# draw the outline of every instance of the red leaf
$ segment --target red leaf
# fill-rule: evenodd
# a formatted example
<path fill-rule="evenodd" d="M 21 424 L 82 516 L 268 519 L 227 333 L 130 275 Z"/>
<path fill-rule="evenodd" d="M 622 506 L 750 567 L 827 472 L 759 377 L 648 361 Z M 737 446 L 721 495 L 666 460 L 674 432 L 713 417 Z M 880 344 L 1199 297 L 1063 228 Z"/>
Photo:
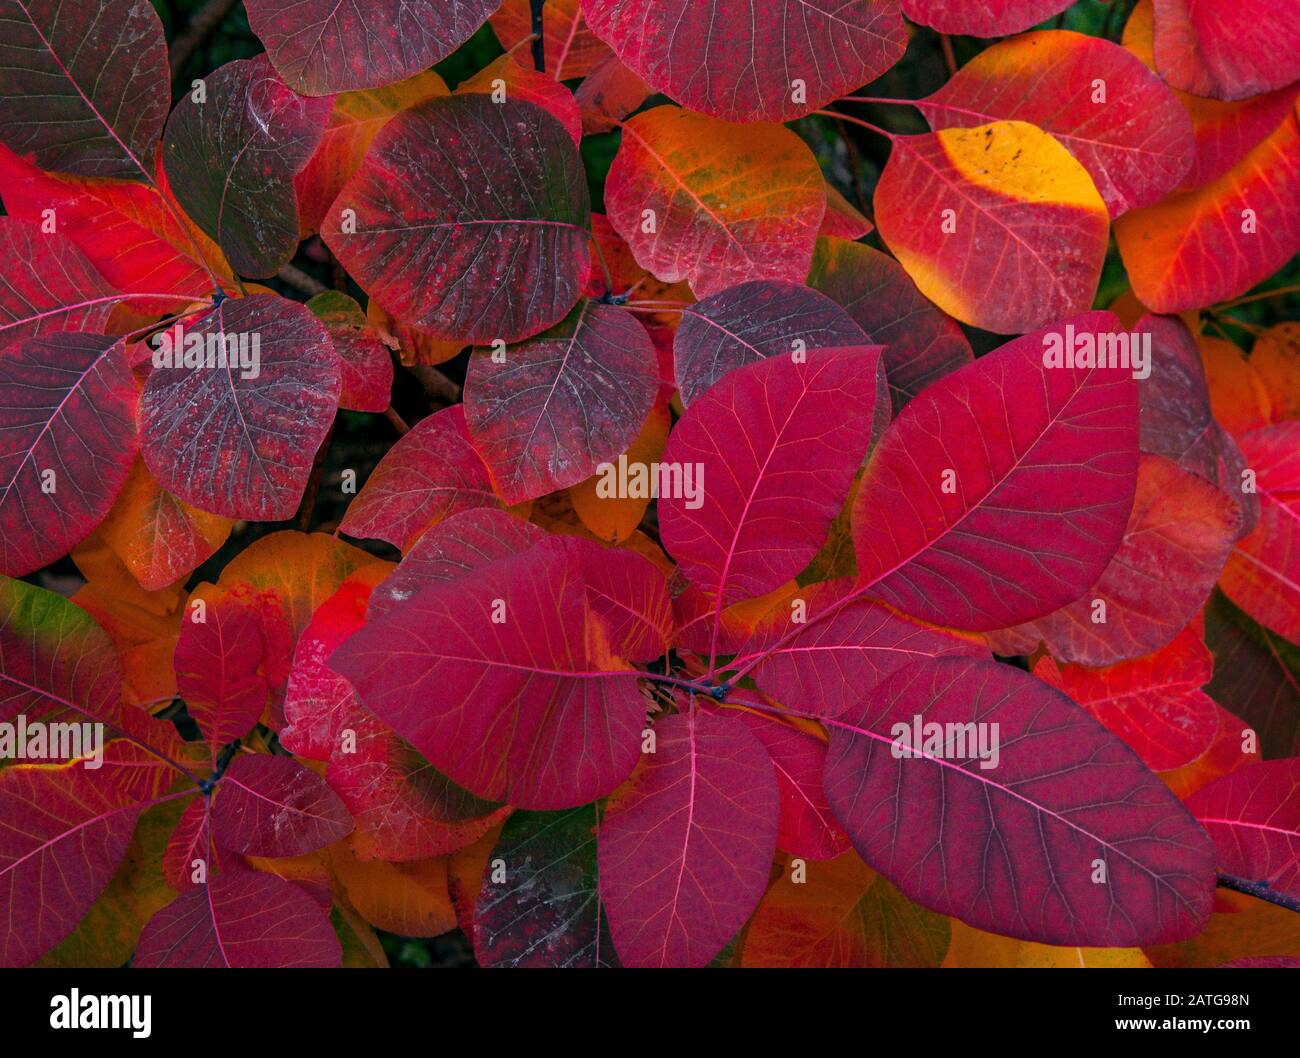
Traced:
<path fill-rule="evenodd" d="M 45 332 L 64 330 L 103 332 L 112 308 L 124 297 L 105 282 L 75 243 L 65 236 L 57 233 L 43 234 L 35 226 L 8 217 L 0 218 L 0 258 L 6 262 L 5 282 L 0 286 L 0 345 Z"/>
<path fill-rule="evenodd" d="M 107 514 L 127 478 L 136 450 L 135 408 L 136 394 L 121 339 L 73 332 L 58 332 L 15 342 L 0 351 L 0 572 L 20 576 L 50 563 L 85 538 Z"/>
<path fill-rule="evenodd" d="M 6 211 L 12 217 L 38 225 L 46 222 L 46 210 L 54 209 L 59 231 L 67 234 L 111 287 L 136 296 L 129 303 L 142 310 L 173 313 L 192 300 L 205 300 L 213 294 L 208 268 L 222 281 L 231 279 L 230 267 L 217 246 L 185 216 L 167 186 L 160 159 L 153 171 L 156 186 L 124 181 L 112 181 L 47 174 L 0 147 L 0 185 Z"/>
<path fill-rule="evenodd" d="M 686 106 L 733 122 L 786 121 L 803 116 L 884 73 L 902 57 L 908 35 L 893 0 L 866 0 L 848 5 L 787 0 L 582 0 L 582 10 L 593 32 L 613 48 L 622 61 L 654 87 Z"/>
<path fill-rule="evenodd" d="M 576 144 L 580 146 L 583 132 L 581 112 L 572 92 L 556 78 L 535 70 L 531 65 L 525 66 L 516 54 L 505 54 L 486 66 L 472 77 L 462 82 L 456 89 L 457 94 L 472 92 L 494 95 L 499 90 L 508 98 L 525 101 L 541 107 L 561 122 Z"/>
<path fill-rule="evenodd" d="M 473 508 L 501 506 L 485 466 L 469 439 L 463 406 L 458 405 L 435 413 L 420 421 L 386 453 L 347 510 L 339 530 L 353 537 L 382 539 L 407 551 L 421 534 L 444 519 Z"/>
<path fill-rule="evenodd" d="M 1063 325 L 1017 339 L 932 385 L 907 405 L 877 445 L 857 494 L 852 521 L 861 584 L 893 606 L 928 622 L 977 631 L 1040 615 L 1073 601 L 1095 581 L 1120 542 L 1133 500 L 1137 461 L 1137 386 L 1129 369 L 1043 366 L 1049 336 L 1068 337 Z M 1071 322 L 1078 335 L 1116 331 L 1119 322 L 1108 313 L 1092 313 Z"/>
<path fill-rule="evenodd" d="M 853 589 L 852 583 L 847 579 L 814 584 L 796 594 L 791 604 L 774 607 L 760 622 L 750 640 L 742 646 L 727 668 L 752 669 L 752 677 L 763 691 L 792 709 L 836 716 L 860 704 L 864 694 L 897 668 L 923 658 L 954 656 L 987 657 L 987 650 L 979 643 L 914 623 Z"/>
<path fill-rule="evenodd" d="M 575 97 L 580 109 L 583 132 L 587 134 L 597 134 L 611 131 L 631 112 L 641 106 L 652 93 L 650 89 L 640 77 L 625 66 L 616 56 L 609 54 L 590 71 L 576 90 Z"/>
<path fill-rule="evenodd" d="M 1055 136 L 1089 171 L 1113 218 L 1132 208 L 1153 204 L 1176 187 L 1189 171 L 1194 145 L 1190 119 L 1170 90 L 1133 55 L 1109 41 L 1072 32 L 1040 31 L 993 45 L 963 67 L 941 89 L 916 104 L 933 128 L 972 127 L 998 120 L 1020 120 L 1034 124 Z"/>
<path fill-rule="evenodd" d="M 476 797 L 438 772 L 408 744 L 358 707 L 349 719 L 355 730 L 356 743 L 353 751 L 337 742 L 326 773 L 331 788 L 337 793 L 355 819 L 356 833 L 351 846 L 359 858 L 402 862 L 444 856 L 471 844 L 500 823 L 509 810 Z"/>
<path fill-rule="evenodd" d="M 1157 69 L 1172 86 L 1191 94 L 1227 100 L 1245 99 L 1289 84 L 1300 78 L 1300 4 L 1293 0 L 1238 0 L 1228 5 L 1202 0 L 1154 0 L 1154 52 Z"/>
<path fill-rule="evenodd" d="M 960 326 L 923 296 L 906 272 L 894 259 L 863 244 L 825 237 L 818 239 L 808 283 L 841 305 L 868 336 L 868 340 L 883 345 L 882 355 L 895 415 L 910 399 L 936 379 L 973 361 L 972 349 Z"/>
<path fill-rule="evenodd" d="M 1181 186 L 1184 191 L 1202 186 L 1229 171 L 1253 148 L 1277 127 L 1291 109 L 1296 97 L 1296 86 L 1291 85 L 1261 96 L 1230 102 L 1196 96 L 1174 90 L 1191 119 L 1195 137 L 1192 168 Z M 1124 47 L 1133 53 L 1151 70 L 1155 71 L 1153 0 L 1140 0 L 1125 25 L 1122 40 Z"/>
<path fill-rule="evenodd" d="M 44 170 L 149 182 L 158 140 L 168 108 L 167 47 L 159 17 L 148 0 L 7 0 L 0 9 L 5 31 L 0 46 L 0 141 L 19 156 L 33 161 Z"/>
<path fill-rule="evenodd" d="M 117 726 L 120 722 L 122 678 L 115 650 L 107 635 L 85 611 L 57 594 L 20 581 L 0 577 L 0 722 L 9 723 L 24 714 L 32 722 L 93 720 Z"/>
<path fill-rule="evenodd" d="M 1295 643 L 1300 643 L 1300 464 L 1300 421 L 1292 421 L 1256 430 L 1240 438 L 1241 448 L 1254 475 L 1261 506 L 1260 520 L 1254 532 L 1238 544 L 1228 560 L 1221 584 L 1226 595 L 1255 619 Z"/>
<path fill-rule="evenodd" d="M 658 721 L 653 728 L 657 746 L 630 783 L 609 805 L 599 833 L 599 885 L 617 952 L 626 966 L 699 967 L 707 964 L 745 923 L 763 894 L 775 849 L 780 800 L 772 764 L 760 741 L 737 719 L 692 711 Z"/>
<path fill-rule="evenodd" d="M 600 464 L 617 459 L 636 438 L 653 405 L 658 388 L 657 359 L 651 340 L 634 315 L 624 308 L 584 299 L 562 322 L 530 340 L 504 350 L 504 362 L 497 362 L 495 351 L 477 350 L 471 359 L 466 379 L 464 412 L 468 429 L 502 496 L 512 505 L 578 483 L 593 475 Z"/>
<path fill-rule="evenodd" d="M 194 882 L 195 860 L 203 861 L 203 877 L 212 877 L 220 872 L 223 860 L 222 850 L 215 844 L 209 842 L 208 803 L 203 797 L 196 797 L 188 803 L 170 836 L 162 857 L 161 866 L 164 879 L 170 887 L 182 893 L 204 883 Z"/>
<path fill-rule="evenodd" d="M 838 856 L 849 848 L 849 840 L 833 817 L 822 787 L 826 756 L 826 743 L 812 734 L 781 722 L 770 716 L 742 711 L 736 713 L 767 750 L 774 768 L 779 794 L 780 808 L 776 847 L 793 856 L 814 860 L 826 860 Z"/>
<path fill-rule="evenodd" d="M 194 620 L 195 612 L 187 609 L 176 645 L 174 659 L 177 691 L 210 747 L 214 761 L 222 746 L 245 737 L 260 718 L 271 693 L 261 666 L 265 647 L 260 616 L 231 596 L 217 598 L 205 606 L 203 622 Z"/>
<path fill-rule="evenodd" d="M 389 350 L 356 301 L 345 294 L 335 291 L 325 291 L 308 300 L 307 306 L 324 325 L 340 360 L 341 376 L 340 407 L 349 410 L 369 412 L 383 412 L 389 407 L 394 374 Z"/>
<path fill-rule="evenodd" d="M 0 917 L 11 926 L 0 934 L 0 966 L 22 966 L 33 962 L 70 933 L 112 878 L 127 849 L 144 804 L 132 792 L 78 766 L 60 768 L 17 766 L 0 770 Z"/>
<path fill-rule="evenodd" d="M 1136 497 L 1121 544 L 1097 580 L 1068 606 L 1017 627 L 991 633 L 987 639 L 1002 654 L 1032 653 L 1041 639 L 1058 659 L 1101 667 L 1140 657 L 1166 646 L 1200 609 L 1221 572 L 1238 532 L 1240 513 L 1228 496 L 1159 456 L 1141 456 Z"/>
<path fill-rule="evenodd" d="M 237 754 L 219 781 L 212 805 L 213 838 L 223 847 L 245 855 L 278 857 L 303 855 L 338 841 L 353 830 L 353 821 L 342 801 L 318 775 L 291 758 L 261 754 Z"/>
<path fill-rule="evenodd" d="M 324 327 L 304 306 L 271 294 L 226 300 L 196 321 L 164 332 L 175 349 L 179 329 L 187 348 L 202 337 L 209 356 L 218 336 L 238 340 L 251 351 L 256 338 L 259 359 L 256 368 L 165 365 L 152 370 L 140 400 L 141 451 L 147 466 L 164 487 L 200 509 L 229 517 L 273 521 L 291 517 L 302 499 L 315 454 L 334 418 L 340 387 L 340 363 Z"/>
<path fill-rule="evenodd" d="M 484 566 L 474 578 L 431 585 L 399 607 L 369 623 L 334 653 L 330 666 L 350 680 L 366 706 L 449 777 L 478 796 L 524 808 L 568 808 L 602 797 L 628 776 L 635 763 L 647 704 L 637 690 L 637 675 L 611 654 L 603 624 L 591 614 L 576 553 L 543 541 L 527 552 Z"/>
<path fill-rule="evenodd" d="M 1000 334 L 1021 333 L 1088 310 L 1094 300 L 1108 246 L 1109 214 L 1087 171 L 1061 144 L 1035 125 L 1020 121 L 999 121 L 976 128 L 942 130 L 932 134 L 893 137 L 891 155 L 874 191 L 875 218 L 879 234 L 925 296 L 961 322 Z"/>
<path fill-rule="evenodd" d="M 934 28 L 938 33 L 986 37 L 1008 36 L 1025 30 L 1068 8 L 1073 0 L 986 0 L 975 5 L 966 0 L 901 0 L 903 13 L 914 22 Z"/>
<path fill-rule="evenodd" d="M 395 569 L 375 590 L 371 597 L 367 611 L 370 618 L 382 616 L 429 584 L 457 579 L 484 565 L 526 550 L 545 536 L 542 530 L 503 511 L 491 508 L 478 508 L 453 515 L 429 530 L 418 539 Z"/>
<path fill-rule="evenodd" d="M 1194 622 L 1165 647 L 1145 657 L 1100 669 L 1089 669 L 1074 665 L 1058 666 L 1049 656 L 1041 659 L 1033 673 L 1066 694 L 1133 749 L 1151 769 L 1166 772 L 1191 763 L 1208 750 L 1219 732 L 1219 706 L 1200 689 L 1211 680 L 1213 660 L 1203 641 L 1199 622 Z"/>
<path fill-rule="evenodd" d="M 623 124 L 621 144 L 608 173 L 605 190 L 606 213 L 612 226 L 631 248 L 639 265 L 668 283 L 686 279 L 697 296 L 703 297 L 752 279 L 803 280 L 826 206 L 825 182 L 811 149 L 791 131 L 774 123 L 742 127 L 671 106 L 660 106 L 636 115 Z"/>
<path fill-rule="evenodd" d="M 326 0 L 247 0 L 248 24 L 264 45 L 277 71 L 294 90 L 312 96 L 376 87 L 403 80 L 441 61 L 475 33 L 501 0 L 381 0 L 361 6 Z"/>
<path fill-rule="evenodd" d="M 770 280 L 757 280 L 726 289 L 684 309 L 673 345 L 676 382 L 684 405 L 689 405 L 728 373 L 747 364 L 775 356 L 806 350 L 862 345 L 870 341 L 851 317 L 828 297 L 799 284 Z"/>
<path fill-rule="evenodd" d="M 170 185 L 187 214 L 220 245 L 237 274 L 258 277 L 271 276 L 292 257 L 298 242 L 297 200 L 292 177 L 306 166 L 322 137 L 333 106 L 333 99 L 306 99 L 288 88 L 276 75 L 265 56 L 228 63 L 204 78 L 206 100 L 196 103 L 192 94 L 183 97 L 168 120 L 165 137 L 164 166 Z"/>
<path fill-rule="evenodd" d="M 327 662 L 334 650 L 363 625 L 371 586 L 361 578 L 348 578 L 338 590 L 321 604 L 298 639 L 294 652 L 284 702 L 285 725 L 279 733 L 280 743 L 293 754 L 327 762 L 339 747 L 342 730 L 361 712 L 351 684 L 329 668 Z"/>
<path fill-rule="evenodd" d="M 1251 764 L 1205 786 L 1189 798 L 1186 805 L 1214 839 L 1220 870 L 1240 878 L 1266 884 L 1272 890 L 1300 900 L 1300 757 Z"/>
<path fill-rule="evenodd" d="M 663 543 L 689 579 L 719 600 L 721 606 L 770 591 L 797 574 L 818 551 L 866 452 L 872 425 L 879 366 L 878 347 L 818 350 L 799 362 L 788 356 L 763 360 L 729 374 L 694 403 L 671 434 L 664 459 L 667 465 L 692 465 L 701 477 L 697 499 L 677 495 L 661 497 L 659 505 Z"/>
<path fill-rule="evenodd" d="M 1040 943 L 1097 946 L 1134 946 L 1183 940 L 1203 928 L 1211 910 L 1215 880 L 1213 850 L 1207 835 L 1159 780 L 1124 745 L 1057 691 L 1010 667 L 966 658 L 918 662 L 893 674 L 852 719 L 828 721 L 831 739 L 825 782 L 829 801 L 863 859 L 890 878 L 912 901 L 985 930 Z M 996 768 L 939 728 L 940 747 L 912 746 L 914 724 L 999 725 L 963 733 L 963 743 L 983 730 L 1000 741 Z M 1094 881 L 1104 865 L 1105 883 Z"/>
<path fill-rule="evenodd" d="M 145 968 L 170 967 L 338 967 L 341 962 L 341 945 L 328 919 L 313 899 L 298 887 L 273 875 L 236 868 L 210 879 L 207 885 L 190 889 L 153 916 L 141 934 L 132 965 Z"/>
<path fill-rule="evenodd" d="M 589 198 L 580 157 L 572 140 L 558 121 L 530 103 L 510 100 L 499 105 L 478 93 L 431 100 L 397 115 L 376 136 L 359 171 L 348 182 L 322 221 L 321 236 L 356 280 L 391 314 L 443 337 L 465 341 L 519 341 L 561 321 L 576 303 L 588 265 Z M 346 210 L 355 211 L 355 230 L 350 232 Z"/>
<path fill-rule="evenodd" d="M 582 538 L 564 537 L 550 545 L 576 556 L 586 585 L 588 605 L 603 622 L 614 654 L 635 662 L 650 662 L 665 654 L 674 635 L 674 615 L 664 574 L 647 558 L 629 551 L 607 547 Z"/>

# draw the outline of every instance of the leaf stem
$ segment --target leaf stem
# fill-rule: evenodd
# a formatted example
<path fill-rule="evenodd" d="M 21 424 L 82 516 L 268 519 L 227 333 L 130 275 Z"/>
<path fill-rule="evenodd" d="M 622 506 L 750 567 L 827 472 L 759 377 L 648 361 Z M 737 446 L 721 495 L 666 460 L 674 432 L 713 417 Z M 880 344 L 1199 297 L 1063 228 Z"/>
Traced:
<path fill-rule="evenodd" d="M 840 121 L 844 121 L 857 125 L 884 137 L 892 142 L 898 139 L 897 135 L 871 123 L 855 117 L 832 110 L 814 110 L 814 114 L 831 118 Z"/>
<path fill-rule="evenodd" d="M 390 404 L 383 413 L 385 417 L 394 427 L 400 436 L 409 432 L 410 428 L 409 426 L 394 409 Z"/>
<path fill-rule="evenodd" d="M 298 528 L 305 533 L 310 531 L 310 526 L 329 449 L 337 422 L 336 417 L 320 446 L 315 457 L 298 515 Z"/>
<path fill-rule="evenodd" d="M 545 64 L 543 14 L 544 0 L 530 0 L 531 18 L 531 27 L 533 36 L 532 51 L 534 66 L 538 73 L 545 73 Z"/>
<path fill-rule="evenodd" d="M 950 36 L 946 34 L 939 34 L 940 46 L 947 69 L 950 77 L 957 73 L 958 68 L 952 43 Z"/>
<path fill-rule="evenodd" d="M 278 278 L 310 298 L 331 289 L 294 265 L 287 263 L 276 272 Z"/>
<path fill-rule="evenodd" d="M 1219 873 L 1217 882 L 1218 886 L 1246 894 L 1296 912 L 1300 912 L 1300 899 L 1274 890 L 1265 882 L 1248 880 L 1224 873 Z"/>
<path fill-rule="evenodd" d="M 1213 315 L 1236 307 L 1276 297 L 1300 293 L 1300 284 L 1295 284 L 1243 297 L 1214 306 L 1209 310 Z"/>

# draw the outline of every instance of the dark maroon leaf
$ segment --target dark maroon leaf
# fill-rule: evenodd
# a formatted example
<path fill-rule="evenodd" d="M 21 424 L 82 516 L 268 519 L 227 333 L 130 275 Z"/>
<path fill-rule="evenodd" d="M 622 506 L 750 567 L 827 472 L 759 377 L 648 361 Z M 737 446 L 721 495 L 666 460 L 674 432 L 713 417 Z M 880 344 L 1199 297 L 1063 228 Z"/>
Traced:
<path fill-rule="evenodd" d="M 193 91 L 180 101 L 166 124 L 164 168 L 173 193 L 192 219 L 219 244 L 234 270 L 243 276 L 270 277 L 293 256 L 299 236 L 297 199 L 292 177 L 307 165 L 322 137 L 333 105 L 331 99 L 310 99 L 297 95 L 280 80 L 264 56 L 227 63 L 204 79 L 203 101 L 197 102 Z"/>
<path fill-rule="evenodd" d="M 362 4 L 322 0 L 246 0 L 249 28 L 260 38 L 278 72 L 294 90 L 313 96 L 387 85 L 412 76 L 443 60 L 472 35 L 500 5 L 500 0 L 377 0 Z"/>
<path fill-rule="evenodd" d="M 319 775 L 289 757 L 245 753 L 236 755 L 220 780 L 213 800 L 212 817 L 214 836 L 223 847 L 242 854 L 274 857 L 297 856 L 320 849 L 346 836 L 353 828 L 353 821 L 344 804 Z"/>
<path fill-rule="evenodd" d="M 431 100 L 399 114 L 376 136 L 359 171 L 348 181 L 321 223 L 322 237 L 348 270 L 389 313 L 442 337 L 468 342 L 519 341 L 560 322 L 576 304 L 588 269 L 589 197 L 578 150 L 562 123 L 535 105 L 513 99 L 499 105 L 486 95 L 473 93 Z"/>
<path fill-rule="evenodd" d="M 673 343 L 675 374 L 683 405 L 688 405 L 732 370 L 768 357 L 822 348 L 849 347 L 871 342 L 849 315 L 826 296 L 795 283 L 759 279 L 732 287 L 684 309 Z"/>
<path fill-rule="evenodd" d="M 611 47 L 622 61 L 652 86 L 686 106 L 733 122 L 784 121 L 798 118 L 881 75 L 903 56 L 908 35 L 895 0 L 858 0 L 850 4 L 820 0 L 582 0 L 582 11 L 593 32 Z"/>
<path fill-rule="evenodd" d="M 169 87 L 167 47 L 158 15 L 148 0 L 1 0 L 0 5 L 0 142 L 46 171 L 151 182 L 158 140 L 167 114 Z"/>
<path fill-rule="evenodd" d="M 884 345 L 882 355 L 895 414 L 930 382 L 973 361 L 972 349 L 960 326 L 924 297 L 902 267 L 893 258 L 862 244 L 831 237 L 818 238 L 808 283 L 843 307 L 872 341 Z"/>
<path fill-rule="evenodd" d="M 86 537 L 104 519 L 126 481 L 137 447 L 135 420 L 136 392 L 121 338 L 71 332 L 57 332 L 19 341 L 0 350 L 0 573 L 21 576 L 52 562 Z"/>
<path fill-rule="evenodd" d="M 256 368 L 246 369 L 250 354 L 231 367 L 214 358 L 214 366 L 154 366 L 140 400 L 140 430 L 145 464 L 164 487 L 202 510 L 234 518 L 276 520 L 291 517 L 302 497 L 316 452 L 334 419 L 340 388 L 340 363 L 323 325 L 302 305 L 269 294 L 222 301 L 215 309 L 181 329 L 187 346 L 202 337 L 205 349 L 219 350 L 218 336 L 240 343 L 245 355 L 258 348 Z M 176 329 L 165 332 L 174 347 Z"/>
<path fill-rule="evenodd" d="M 520 503 L 591 478 L 600 464 L 616 460 L 633 442 L 650 412 L 659 388 L 657 356 L 647 331 L 629 310 L 584 299 L 562 322 L 528 341 L 507 347 L 502 355 L 483 349 L 474 351 L 465 386 L 465 416 L 469 431 L 500 492 L 508 503 Z"/>
<path fill-rule="evenodd" d="M 970 659 L 939 659 L 913 663 L 890 676 L 853 716 L 828 721 L 831 740 L 824 786 L 832 807 L 862 857 L 919 904 L 988 931 L 1047 944 L 1124 947 L 1187 939 L 1206 925 L 1213 901 L 1215 875 L 1213 847 L 1203 829 L 1129 748 L 1058 691 L 1010 666 Z M 941 725 L 934 743 L 923 729 L 919 747 L 910 733 L 926 723 Z"/>

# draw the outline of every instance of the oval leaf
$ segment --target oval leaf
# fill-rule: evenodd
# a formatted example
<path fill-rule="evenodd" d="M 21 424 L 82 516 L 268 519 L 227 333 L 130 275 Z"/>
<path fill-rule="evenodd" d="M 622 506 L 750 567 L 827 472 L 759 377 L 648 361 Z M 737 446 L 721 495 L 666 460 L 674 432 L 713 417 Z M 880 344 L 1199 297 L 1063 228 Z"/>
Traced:
<path fill-rule="evenodd" d="M 599 833 L 599 885 L 616 947 L 624 966 L 697 967 L 706 965 L 745 923 L 764 892 L 776 842 L 779 796 L 771 760 L 759 740 L 736 718 L 694 712 L 671 716 L 654 724 L 656 746 L 627 788 L 609 805 Z"/>
<path fill-rule="evenodd" d="M 908 34 L 893 0 L 859 0 L 850 4 L 805 0 L 582 0 L 582 10 L 594 33 L 612 47 L 621 60 L 652 86 L 685 106 L 733 122 L 786 121 L 801 117 L 881 75 L 903 56 Z"/>
<path fill-rule="evenodd" d="M 301 500 L 316 452 L 332 423 L 340 391 L 340 361 L 322 324 L 302 305 L 269 294 L 228 300 L 187 326 L 178 325 L 163 334 L 173 354 L 169 364 L 165 346 L 154 349 L 154 368 L 140 398 L 141 451 L 148 468 L 165 488 L 202 510 L 229 517 L 272 521 L 291 517 Z M 241 352 L 236 364 L 227 352 L 236 342 Z"/>
<path fill-rule="evenodd" d="M 814 351 L 801 361 L 785 356 L 761 361 L 731 373 L 693 404 L 669 438 L 664 464 L 691 471 L 697 479 L 695 490 L 676 489 L 660 498 L 661 539 L 690 581 L 718 599 L 719 607 L 767 593 L 793 577 L 817 553 L 865 455 L 871 435 L 880 355 L 876 347 Z"/>
<path fill-rule="evenodd" d="M 220 245 L 237 274 L 258 277 L 270 277 L 292 257 L 298 242 L 297 200 L 292 178 L 306 166 L 322 137 L 333 106 L 332 99 L 306 99 L 288 88 L 277 76 L 264 56 L 227 63 L 206 78 L 203 102 L 196 102 L 193 93 L 184 96 L 169 118 L 165 136 L 164 169 L 179 202 L 204 231 Z"/>
<path fill-rule="evenodd" d="M 82 540 L 108 514 L 129 473 L 137 445 L 135 422 L 136 388 L 129 371 L 122 339 L 74 332 L 57 332 L 20 341 L 0 350 L 0 574 L 23 575 L 52 562 Z"/>
<path fill-rule="evenodd" d="M 501 0 L 378 0 L 362 6 L 325 0 L 246 0 L 249 26 L 263 43 L 276 70 L 295 91 L 311 96 L 382 86 L 408 78 L 446 58 L 484 23 Z"/>
<path fill-rule="evenodd" d="M 465 386 L 465 420 L 475 444 L 507 504 L 519 503 L 580 482 L 628 449 L 651 410 L 659 385 L 656 352 L 647 332 L 629 310 L 584 299 L 565 320 L 533 339 L 506 349 L 504 362 L 498 362 L 493 351 L 479 349 L 471 359 Z"/>
<path fill-rule="evenodd" d="M 666 105 L 638 114 L 623 125 L 622 143 L 606 178 L 605 203 L 609 222 L 631 248 L 638 264 L 666 282 L 688 281 L 696 295 L 704 297 L 744 281 L 758 279 L 804 280 L 825 208 L 826 194 L 823 176 L 811 151 L 792 131 L 771 123 L 742 127 Z"/>
<path fill-rule="evenodd" d="M 859 326 L 829 298 L 794 282 L 759 280 L 732 287 L 684 309 L 673 345 L 676 380 L 683 404 L 687 406 L 724 376 L 739 367 L 773 356 L 806 350 L 867 344 L 868 339 Z"/>
<path fill-rule="evenodd" d="M 1089 173 L 1114 218 L 1132 208 L 1153 204 L 1178 185 L 1188 172 L 1194 150 L 1191 121 L 1171 91 L 1134 56 L 1109 41 L 1072 32 L 1040 31 L 995 44 L 964 66 L 940 90 L 916 104 L 934 128 L 965 128 L 1002 120 L 1022 120 L 1049 132 L 1067 148 Z"/>
<path fill-rule="evenodd" d="M 894 138 L 890 157 L 875 190 L 876 224 L 883 239 L 925 296 L 960 321 L 1001 334 L 1026 332 L 1091 307 L 1107 248 L 1109 217 L 1106 206 L 1084 167 L 1048 133 L 1022 121 L 1000 121 L 978 127 Z"/>
<path fill-rule="evenodd" d="M 1108 313 L 1092 313 L 1064 326 L 1021 337 L 934 384 L 909 403 L 878 443 L 853 504 L 852 525 L 861 583 L 889 604 L 928 622 L 975 631 L 1000 627 L 1008 615 L 1040 616 L 1074 600 L 1095 581 L 1121 542 L 1136 487 L 1138 444 L 1138 393 L 1132 371 L 1118 367 L 1044 366 L 1049 351 L 1118 330 L 1118 321 Z"/>
<path fill-rule="evenodd" d="M 511 100 L 498 104 L 478 93 L 431 100 L 398 115 L 377 135 L 360 169 L 345 186 L 321 223 L 322 236 L 351 274 L 390 313 L 445 338 L 476 342 L 519 341 L 559 322 L 576 303 L 588 267 L 589 199 L 580 156 L 561 122 L 531 103 Z"/>
<path fill-rule="evenodd" d="M 916 662 L 891 676 L 856 715 L 829 723 L 831 741 L 824 784 L 831 804 L 861 856 L 920 905 L 1002 935 L 1051 944 L 1135 946 L 1184 940 L 1204 927 L 1212 906 L 1215 881 L 1214 854 L 1208 836 L 1171 793 L 1127 747 L 1056 690 L 1011 667 L 967 658 Z"/>
<path fill-rule="evenodd" d="M 0 141 L 20 156 L 32 160 L 40 169 L 89 176 L 151 182 L 157 143 L 167 114 L 169 87 L 167 47 L 160 18 L 147 0 L 6 0 L 0 7 Z"/>

